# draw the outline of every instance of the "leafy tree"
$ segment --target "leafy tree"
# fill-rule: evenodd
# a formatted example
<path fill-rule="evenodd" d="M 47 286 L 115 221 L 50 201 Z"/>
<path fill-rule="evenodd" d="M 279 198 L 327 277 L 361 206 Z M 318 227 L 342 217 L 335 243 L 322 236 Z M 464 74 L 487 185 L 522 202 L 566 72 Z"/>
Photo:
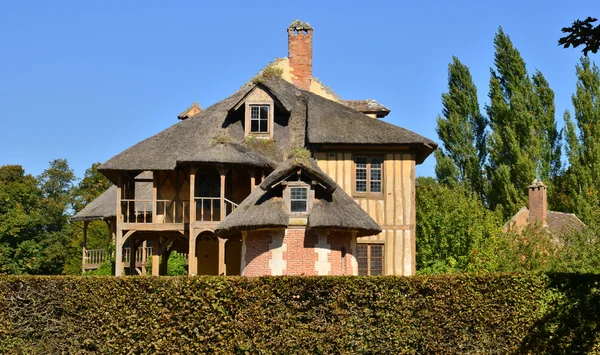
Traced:
<path fill-rule="evenodd" d="M 419 273 L 459 272 L 476 271 L 493 271 L 499 268 L 496 258 L 497 250 L 497 242 L 501 233 L 501 216 L 489 210 L 477 196 L 463 186 L 450 187 L 436 182 L 431 178 L 418 178 L 418 185 L 416 197 L 417 267 Z"/>
<path fill-rule="evenodd" d="M 50 162 L 50 167 L 43 172 L 38 178 L 38 183 L 43 195 L 44 232 L 44 237 L 40 244 L 43 247 L 41 264 L 38 272 L 42 274 L 61 274 L 67 258 L 76 251 L 71 245 L 70 241 L 73 239 L 74 233 L 73 227 L 68 224 L 69 213 L 72 207 L 71 197 L 75 175 L 65 159 L 57 159 Z"/>
<path fill-rule="evenodd" d="M 568 33 L 568 35 L 559 39 L 558 44 L 567 48 L 572 45 L 574 49 L 580 45 L 584 45 L 582 52 L 583 52 L 586 57 L 589 51 L 596 53 L 600 47 L 600 25 L 593 26 L 592 24 L 597 21 L 597 18 L 588 17 L 584 21 L 578 20 L 573 22 L 572 26 L 568 27 L 562 28 L 562 33 Z"/>
<path fill-rule="evenodd" d="M 42 191 L 38 188 L 36 180 L 33 176 L 26 174 L 23 168 L 17 165 L 8 165 L 0 167 L 0 274 L 19 274 L 36 273 L 39 268 L 41 247 L 40 243 L 44 234 L 43 201 Z"/>
<path fill-rule="evenodd" d="M 437 123 L 437 132 L 443 143 L 444 149 L 436 150 L 435 155 L 437 160 L 436 175 L 439 181 L 451 185 L 463 183 L 473 190 L 482 198 L 484 191 L 484 179 L 482 170 L 486 155 L 486 143 L 485 130 L 487 122 L 480 111 L 477 95 L 477 89 L 473 82 L 469 69 L 460 62 L 458 58 L 453 57 L 453 62 L 449 64 L 448 75 L 448 92 L 442 94 L 443 111 L 442 116 L 438 116 Z"/>
<path fill-rule="evenodd" d="M 568 196 L 567 203 L 567 208 L 581 217 L 586 224 L 598 223 L 600 215 L 600 106 L 600 70 L 596 65 L 591 63 L 587 57 L 583 57 L 576 67 L 576 71 L 578 79 L 576 92 L 572 97 L 575 122 L 573 122 L 568 111 L 564 115 L 566 130 L 566 148 L 568 160 L 570 165 L 565 175 L 566 182 L 563 186 L 563 192 Z"/>
<path fill-rule="evenodd" d="M 538 70 L 531 79 L 527 73 L 525 64 L 519 52 L 513 45 L 509 37 L 500 28 L 494 39 L 495 47 L 495 70 L 491 69 L 490 90 L 490 104 L 486 106 L 491 128 L 488 147 L 489 157 L 489 165 L 486 169 L 490 178 L 490 187 L 486 197 L 492 208 L 501 208 L 505 218 L 515 213 L 521 206 L 525 205 L 528 186 L 535 178 L 540 178 L 549 184 L 554 173 L 560 169 L 560 134 L 556 129 L 553 115 L 554 111 L 553 93 L 543 75 Z"/>
<path fill-rule="evenodd" d="M 81 210 L 90 202 L 99 196 L 108 189 L 111 185 L 109 180 L 97 170 L 101 163 L 95 163 L 85 171 L 83 179 L 79 183 L 73 190 L 73 208 L 77 213 Z"/>

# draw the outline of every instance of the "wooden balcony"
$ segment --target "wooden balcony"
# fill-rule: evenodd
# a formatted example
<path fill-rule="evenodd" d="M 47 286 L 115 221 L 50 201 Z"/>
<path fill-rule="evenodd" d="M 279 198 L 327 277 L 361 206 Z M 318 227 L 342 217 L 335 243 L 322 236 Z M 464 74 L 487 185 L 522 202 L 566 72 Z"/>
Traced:
<path fill-rule="evenodd" d="M 193 207 L 187 200 L 156 200 L 155 202 L 151 200 L 129 199 L 121 199 L 121 223 L 123 223 L 123 229 L 150 230 L 181 230 L 189 228 L 190 223 L 197 224 L 215 225 L 236 209 L 238 205 L 229 199 L 218 197 L 195 197 Z"/>

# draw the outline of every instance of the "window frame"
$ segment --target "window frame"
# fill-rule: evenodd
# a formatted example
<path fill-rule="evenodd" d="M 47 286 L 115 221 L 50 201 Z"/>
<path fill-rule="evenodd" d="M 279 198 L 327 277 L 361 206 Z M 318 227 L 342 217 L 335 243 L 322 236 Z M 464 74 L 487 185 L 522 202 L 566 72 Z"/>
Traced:
<path fill-rule="evenodd" d="M 384 155 L 380 154 L 368 154 L 354 153 L 353 155 L 352 188 L 353 196 L 358 197 L 371 197 L 377 199 L 383 199 L 384 193 L 384 169 L 385 159 Z M 367 165 L 366 169 L 367 173 L 366 182 L 367 191 L 357 191 L 356 185 L 357 181 L 357 164 L 356 160 L 359 158 L 367 158 Z M 379 169 L 381 173 L 380 177 L 381 188 L 379 192 L 371 192 L 371 159 L 376 158 L 381 159 L 381 166 Z"/>
<path fill-rule="evenodd" d="M 385 272 L 385 243 L 357 243 L 357 251 L 356 255 L 357 263 L 357 274 L 360 275 L 360 266 L 358 254 L 358 247 L 363 246 L 367 246 L 367 274 L 361 276 L 382 276 L 386 275 Z M 381 275 L 372 275 L 372 267 L 371 263 L 372 257 L 372 247 L 375 246 L 381 247 Z"/>
<path fill-rule="evenodd" d="M 245 101 L 245 137 L 251 136 L 254 137 L 268 139 L 273 139 L 274 105 L 274 101 Z M 268 107 L 267 128 L 267 132 L 252 132 L 251 128 L 252 122 L 252 107 L 257 107 L 264 106 Z M 260 110 L 259 113 L 260 116 Z"/>
<path fill-rule="evenodd" d="M 284 185 L 285 187 L 283 192 L 284 202 L 285 208 L 289 215 L 293 217 L 299 217 L 305 216 L 309 213 L 313 206 L 314 200 L 314 190 L 313 185 L 306 183 L 303 181 L 286 181 Z M 306 212 L 292 212 L 291 207 L 291 188 L 305 188 L 307 193 L 306 206 Z"/>

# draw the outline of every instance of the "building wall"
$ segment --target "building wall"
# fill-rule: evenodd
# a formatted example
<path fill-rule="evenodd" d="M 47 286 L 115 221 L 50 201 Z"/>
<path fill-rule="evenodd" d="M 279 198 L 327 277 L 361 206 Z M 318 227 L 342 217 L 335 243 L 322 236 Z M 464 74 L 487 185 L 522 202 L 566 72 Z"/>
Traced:
<path fill-rule="evenodd" d="M 383 198 L 372 198 L 354 197 L 355 201 L 380 225 L 383 231 L 380 235 L 358 238 L 357 243 L 385 243 L 385 259 L 384 271 L 386 275 L 411 275 L 415 273 L 416 254 L 415 233 L 415 160 L 414 153 L 406 152 L 383 153 L 376 153 L 384 156 L 383 173 Z M 343 188 L 346 193 L 353 197 L 353 181 L 354 167 L 353 152 L 347 151 L 329 151 L 315 153 L 319 167 L 324 171 Z"/>
<path fill-rule="evenodd" d="M 307 231 L 301 227 L 296 229 L 288 229 L 253 231 L 245 232 L 242 241 L 242 275 L 252 277 L 270 275 L 308 275 L 312 276 L 321 275 L 356 275 L 358 271 L 352 245 L 353 237 L 350 232 L 323 232 Z"/>

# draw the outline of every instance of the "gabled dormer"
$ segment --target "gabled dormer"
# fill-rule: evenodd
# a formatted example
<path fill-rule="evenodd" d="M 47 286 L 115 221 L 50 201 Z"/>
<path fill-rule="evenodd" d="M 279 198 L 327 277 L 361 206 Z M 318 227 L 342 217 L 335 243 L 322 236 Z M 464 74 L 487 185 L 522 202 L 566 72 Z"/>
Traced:
<path fill-rule="evenodd" d="M 273 139 L 275 111 L 276 99 L 261 86 L 257 85 L 246 94 L 242 100 L 238 102 L 233 110 L 243 110 L 243 125 L 245 134 L 245 138 L 250 137 L 265 139 Z"/>

